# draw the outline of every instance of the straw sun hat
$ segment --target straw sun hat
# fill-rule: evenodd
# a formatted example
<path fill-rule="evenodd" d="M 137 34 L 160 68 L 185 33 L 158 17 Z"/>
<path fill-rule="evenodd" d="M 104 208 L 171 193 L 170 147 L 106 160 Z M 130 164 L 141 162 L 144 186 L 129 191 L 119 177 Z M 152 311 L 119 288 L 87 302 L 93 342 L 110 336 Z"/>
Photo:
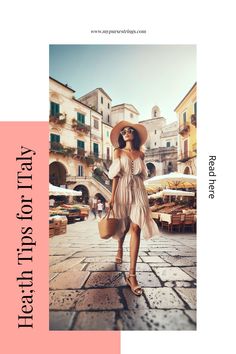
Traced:
<path fill-rule="evenodd" d="M 114 147 L 118 147 L 119 146 L 118 141 L 119 135 L 122 129 L 126 127 L 130 127 L 136 130 L 137 131 L 140 138 L 140 144 L 142 145 L 146 142 L 148 134 L 146 128 L 141 124 L 140 123 L 136 124 L 133 123 L 128 121 L 122 120 L 124 121 L 120 121 L 117 125 L 116 124 L 113 128 L 111 132 L 110 137 L 111 142 Z"/>

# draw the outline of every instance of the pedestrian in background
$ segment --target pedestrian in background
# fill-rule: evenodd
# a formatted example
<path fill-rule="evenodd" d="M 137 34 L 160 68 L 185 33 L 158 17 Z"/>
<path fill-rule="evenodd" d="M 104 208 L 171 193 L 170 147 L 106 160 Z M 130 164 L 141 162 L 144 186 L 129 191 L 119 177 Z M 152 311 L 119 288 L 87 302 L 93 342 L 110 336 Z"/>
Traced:
<path fill-rule="evenodd" d="M 102 217 L 102 213 L 104 208 L 103 202 L 102 204 L 101 200 L 98 200 L 97 209 L 99 218 L 100 218 Z"/>
<path fill-rule="evenodd" d="M 97 199 L 95 198 L 92 199 L 92 203 L 91 212 L 93 213 L 94 217 L 94 219 L 96 219 L 97 213 Z"/>

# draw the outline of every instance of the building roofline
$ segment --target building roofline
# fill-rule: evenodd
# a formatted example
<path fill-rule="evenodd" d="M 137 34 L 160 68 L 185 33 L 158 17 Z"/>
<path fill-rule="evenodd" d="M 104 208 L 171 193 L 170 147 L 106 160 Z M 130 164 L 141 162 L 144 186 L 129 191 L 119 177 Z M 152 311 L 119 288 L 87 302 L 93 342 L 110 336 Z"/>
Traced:
<path fill-rule="evenodd" d="M 102 121 L 102 123 L 112 128 L 114 127 L 110 124 L 106 122 Z"/>
<path fill-rule="evenodd" d="M 50 76 L 49 77 L 50 79 L 61 85 L 69 90 L 73 92 L 77 92 L 71 88 L 66 84 L 64 84 L 61 82 L 57 80 Z"/>
<path fill-rule="evenodd" d="M 73 96 L 73 100 L 74 100 L 79 103 L 88 108 L 102 116 L 102 114 L 91 107 L 85 104 L 74 97 Z"/>
<path fill-rule="evenodd" d="M 135 113 L 138 114 L 140 114 L 136 107 L 134 105 L 127 103 L 121 103 L 123 104 L 119 104 L 111 107 L 111 111 L 113 108 L 124 106 L 131 106 L 135 109 L 133 111 L 132 108 L 130 110 Z"/>
<path fill-rule="evenodd" d="M 79 99 L 83 99 L 85 97 L 89 95 L 97 90 L 98 90 L 102 91 L 105 96 L 110 100 L 112 101 L 112 100 L 109 96 L 104 90 L 105 89 L 99 88 L 97 88 L 93 90 L 80 97 L 79 98 Z"/>
<path fill-rule="evenodd" d="M 162 117 L 157 117 L 151 118 L 144 120 L 138 122 L 141 123 L 142 123 L 155 120 L 162 118 L 166 119 L 167 118 L 160 116 Z"/>
<path fill-rule="evenodd" d="M 184 97 L 176 107 L 174 110 L 175 113 L 177 109 L 182 103 L 189 94 L 197 84 L 197 82 L 194 83 L 194 84 Z"/>

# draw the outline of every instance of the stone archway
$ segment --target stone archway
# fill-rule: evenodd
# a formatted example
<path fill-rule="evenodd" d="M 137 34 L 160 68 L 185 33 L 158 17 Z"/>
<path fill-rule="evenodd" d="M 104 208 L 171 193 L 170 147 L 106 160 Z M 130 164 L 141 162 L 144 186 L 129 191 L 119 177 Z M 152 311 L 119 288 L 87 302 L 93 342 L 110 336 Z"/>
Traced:
<path fill-rule="evenodd" d="M 67 172 L 66 168 L 61 162 L 55 161 L 49 165 L 49 179 L 50 183 L 56 186 L 65 186 L 66 184 L 66 178 Z"/>
<path fill-rule="evenodd" d="M 85 204 L 89 204 L 89 192 L 88 188 L 84 185 L 77 185 L 74 189 L 74 190 L 79 191 L 83 192 L 82 193 L 82 195 L 80 196 L 75 197 L 78 202 L 81 203 Z"/>
<path fill-rule="evenodd" d="M 96 193 L 95 197 L 97 200 L 101 200 L 102 203 L 104 203 L 106 199 L 105 198 L 101 193 Z"/>
<path fill-rule="evenodd" d="M 149 161 L 146 165 L 146 166 L 148 170 L 148 177 L 151 177 L 156 176 L 156 168 L 154 164 L 150 162 Z"/>

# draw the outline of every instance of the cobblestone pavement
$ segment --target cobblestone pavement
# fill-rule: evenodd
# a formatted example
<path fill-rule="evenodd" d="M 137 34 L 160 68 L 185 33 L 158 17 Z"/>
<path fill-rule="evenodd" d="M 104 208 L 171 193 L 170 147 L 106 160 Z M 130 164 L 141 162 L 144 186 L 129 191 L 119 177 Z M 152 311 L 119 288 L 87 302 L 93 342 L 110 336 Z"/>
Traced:
<path fill-rule="evenodd" d="M 125 276 L 129 269 L 129 246 L 130 234 L 127 235 L 124 244 L 124 252 L 123 263 L 117 266 L 114 262 L 117 248 L 117 241 L 113 239 L 101 240 L 98 233 L 97 222 L 90 217 L 88 220 L 68 225 L 67 234 L 52 237 L 49 241 L 50 248 L 49 252 L 50 274 L 49 284 L 50 290 L 50 330 L 196 330 L 196 234 L 161 233 L 161 236 L 148 241 L 141 239 L 137 268 L 137 279 L 144 291 L 143 296 L 137 297 L 131 292 L 125 281 Z"/>

